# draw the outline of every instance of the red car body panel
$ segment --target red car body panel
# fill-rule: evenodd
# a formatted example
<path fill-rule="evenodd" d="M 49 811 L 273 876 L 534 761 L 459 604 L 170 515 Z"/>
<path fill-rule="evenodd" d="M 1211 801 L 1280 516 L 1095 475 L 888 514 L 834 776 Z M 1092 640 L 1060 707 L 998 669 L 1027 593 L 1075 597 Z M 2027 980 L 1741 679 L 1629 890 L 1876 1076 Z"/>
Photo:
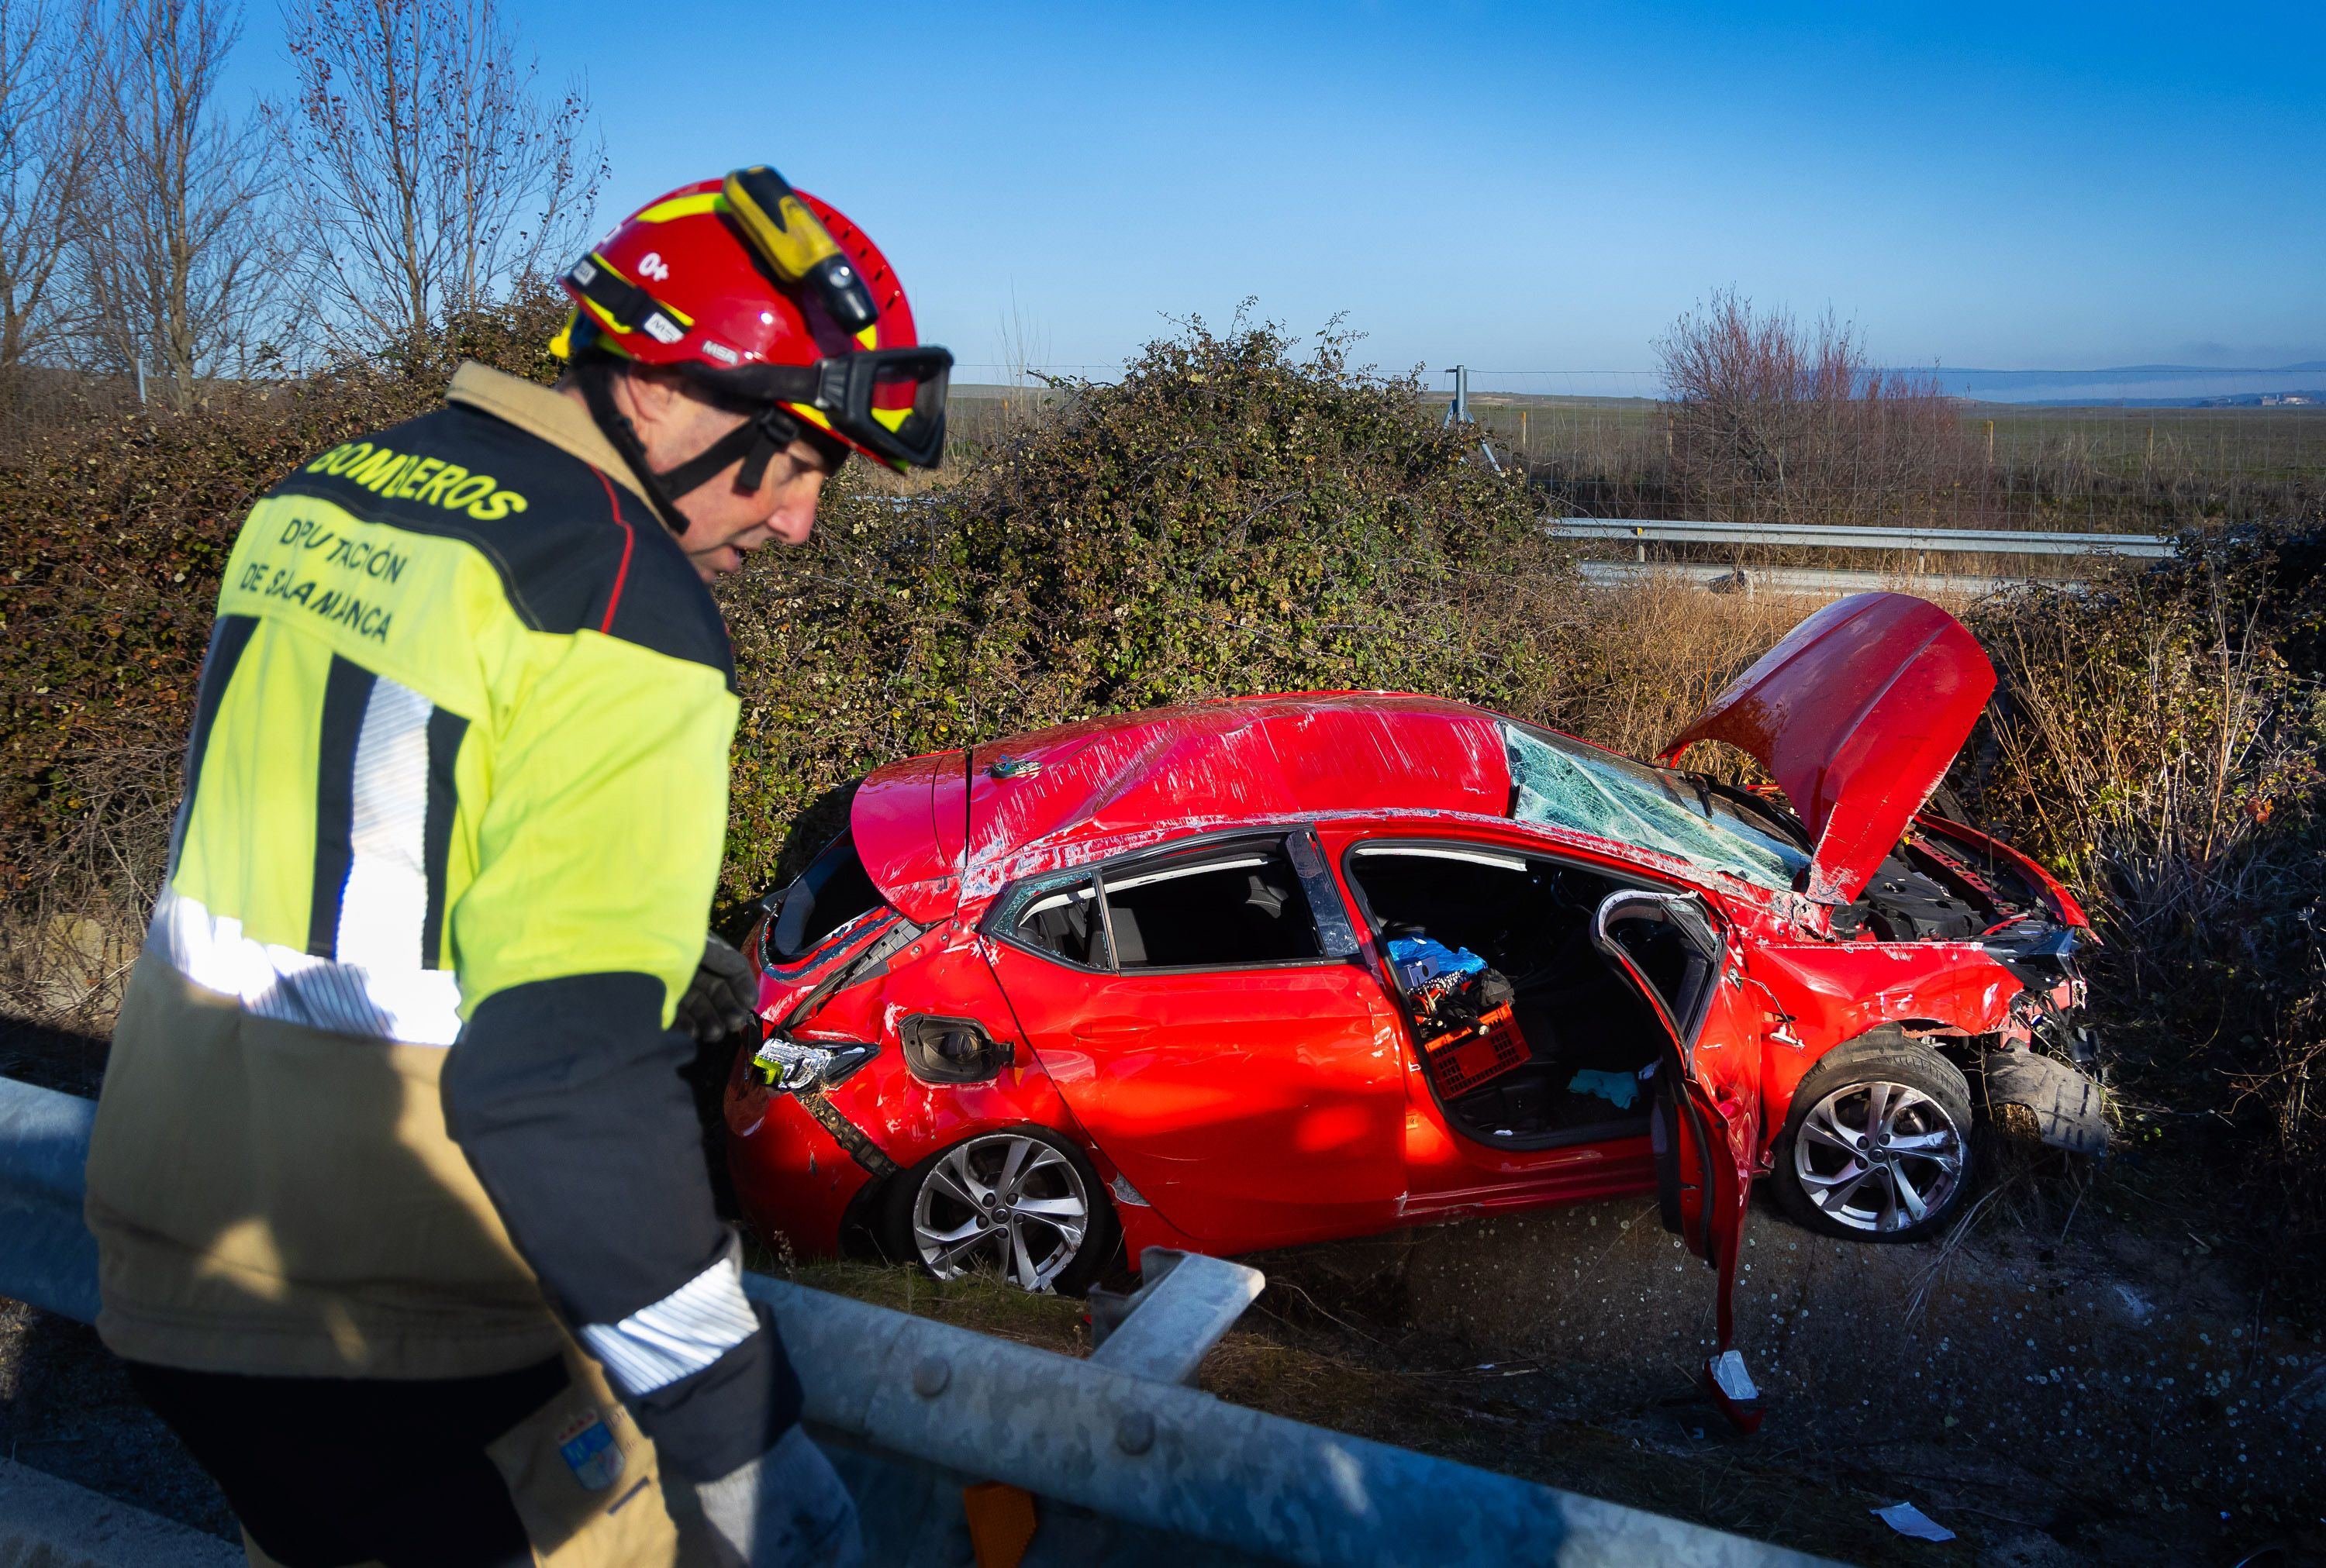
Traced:
<path fill-rule="evenodd" d="M 1904 594 L 1872 592 L 1838 600 L 1803 621 L 1732 685 L 1662 755 L 1669 764 L 1695 741 L 1716 738 L 1735 746 L 1766 765 L 1810 829 L 1815 847 L 1808 896 L 1820 903 L 1847 905 L 1857 896 L 1947 772 L 1996 685 L 1993 668 L 1969 631 L 1937 606 Z"/>
<path fill-rule="evenodd" d="M 929 924 L 949 914 L 957 902 L 961 831 L 940 821 L 948 808 L 957 814 L 963 788 L 962 753 L 949 752 L 917 756 L 880 768 L 863 781 L 851 806 L 851 827 L 861 858 L 891 905 L 919 924 Z"/>
<path fill-rule="evenodd" d="M 1109 1192 L 1133 1262 L 1148 1244 L 1226 1253 L 1375 1230 L 1392 1225 L 1661 1189 L 1676 1202 L 1686 1244 L 1720 1271 L 1723 1332 L 1750 1180 L 1767 1170 L 1799 1083 L 1828 1052 L 1884 1025 L 1947 1042 L 2021 1036 L 2032 983 L 1977 940 L 1875 940 L 1846 909 L 1909 830 L 2034 893 L 2020 919 L 2083 927 L 2076 902 L 2035 863 L 1975 830 L 1917 814 L 1993 686 L 1993 673 L 1969 634 L 1936 608 L 1897 595 L 1862 595 L 1812 616 L 1677 741 L 1724 738 L 1761 757 L 1801 812 L 1814 854 L 1797 892 L 1552 823 L 1515 820 L 1507 719 L 1462 704 L 1394 693 L 1307 693 L 1229 700 L 1094 720 L 881 767 L 859 788 L 850 817 L 853 852 L 889 906 L 845 922 L 786 966 L 762 953 L 761 1017 L 794 1044 L 867 1042 L 878 1051 L 811 1104 L 737 1076 L 726 1098 L 731 1163 L 746 1220 L 807 1253 L 830 1252 L 886 1181 L 973 1135 L 1034 1125 L 1079 1146 Z M 1694 1029 L 1670 1019 L 1688 1127 L 1661 1155 L 1637 1131 L 1532 1149 L 1492 1145 L 1448 1118 L 1347 862 L 1354 849 L 1374 838 L 1547 858 L 1649 895 L 1689 895 L 1722 945 L 1715 987 Z M 1229 829 L 1312 841 L 1329 874 L 1307 897 L 1336 902 L 1355 934 L 1354 956 L 1189 970 L 1084 967 L 999 937 L 987 916 L 1013 886 Z M 899 1042 L 915 1015 L 977 1019 L 1009 1058 L 988 1082 L 932 1082 L 915 1075 Z"/>
<path fill-rule="evenodd" d="M 849 1207 L 873 1175 L 811 1116 L 795 1096 L 771 1092 L 743 1075 L 749 1060 L 740 1056 L 724 1100 L 731 1173 L 741 1220 L 753 1233 L 780 1240 L 800 1255 L 819 1256 L 834 1252 Z"/>
<path fill-rule="evenodd" d="M 1215 1248 L 1279 1245 L 1390 1226 L 1406 1189 L 1401 1157 L 1407 1112 L 1400 1028 L 1372 974 L 1344 960 L 1232 972 L 1101 973 L 1066 968 L 1005 944 L 995 949 L 996 970 L 1038 1060 L 1085 1129 L 1141 1196 L 1170 1224 Z"/>

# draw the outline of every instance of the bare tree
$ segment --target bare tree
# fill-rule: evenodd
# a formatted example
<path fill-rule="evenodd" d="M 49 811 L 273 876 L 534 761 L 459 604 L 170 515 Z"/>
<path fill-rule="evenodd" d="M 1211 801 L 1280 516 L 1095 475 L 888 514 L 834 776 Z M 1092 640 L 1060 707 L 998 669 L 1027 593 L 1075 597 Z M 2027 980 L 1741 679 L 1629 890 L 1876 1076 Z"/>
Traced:
<path fill-rule="evenodd" d="M 102 68 L 90 85 L 100 140 L 74 258 L 89 319 L 84 333 L 92 355 L 126 373 L 144 365 L 158 372 L 166 399 L 181 410 L 193 405 L 207 377 L 245 375 L 280 352 L 264 335 L 279 274 L 279 246 L 262 225 L 268 188 L 257 120 L 230 121 L 215 100 L 222 68 L 239 34 L 239 19 L 228 0 L 126 0 L 102 45 Z"/>
<path fill-rule="evenodd" d="M 517 63 L 515 37 L 491 0 L 285 0 L 286 44 L 300 88 L 295 100 L 268 111 L 293 180 L 295 222 L 312 242 L 316 286 L 335 333 L 352 348 L 420 339 L 441 321 L 495 302 L 521 277 L 563 262 L 588 220 L 606 170 L 601 146 L 588 135 L 589 101 L 578 85 L 547 103 L 535 91 L 536 66 Z"/>
<path fill-rule="evenodd" d="M 1838 325 L 1829 314 L 1805 327 L 1784 311 L 1761 311 L 1734 291 L 1717 291 L 1698 310 L 1682 316 L 1655 346 L 1661 362 L 1674 476 L 1689 496 L 1740 520 L 1928 521 L 1951 502 L 1971 468 L 1969 441 L 1956 405 L 1930 376 L 1880 370 L 1870 363 L 1854 325 Z"/>
<path fill-rule="evenodd" d="M 70 325 L 59 274 L 80 212 L 98 128 L 85 91 L 92 64 L 85 48 L 97 19 L 91 0 L 73 5 L 55 0 L 0 0 L 0 376 L 51 348 Z"/>

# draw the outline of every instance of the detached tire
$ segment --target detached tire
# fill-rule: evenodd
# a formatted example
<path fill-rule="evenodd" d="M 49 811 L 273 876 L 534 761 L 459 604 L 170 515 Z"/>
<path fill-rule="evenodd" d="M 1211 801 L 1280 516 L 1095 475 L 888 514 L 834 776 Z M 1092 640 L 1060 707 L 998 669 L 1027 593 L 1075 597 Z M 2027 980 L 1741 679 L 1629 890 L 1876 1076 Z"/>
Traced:
<path fill-rule="evenodd" d="M 938 1279 L 960 1277 L 982 1266 L 1024 1289 L 1079 1295 L 1093 1283 L 1116 1250 L 1121 1235 L 1110 1199 L 1085 1155 L 1074 1144 L 1046 1128 L 1028 1125 L 972 1137 L 940 1151 L 897 1177 L 882 1198 L 882 1240 L 890 1256 L 908 1259 Z"/>
<path fill-rule="evenodd" d="M 1971 1099 L 1964 1074 L 1939 1053 L 1890 1026 L 1835 1049 L 1800 1082 L 1776 1150 L 1774 1181 L 1781 1202 L 1794 1219 L 1814 1232 L 1862 1241 L 1913 1243 L 1939 1232 L 1955 1218 L 1968 1196 L 1973 1173 Z"/>

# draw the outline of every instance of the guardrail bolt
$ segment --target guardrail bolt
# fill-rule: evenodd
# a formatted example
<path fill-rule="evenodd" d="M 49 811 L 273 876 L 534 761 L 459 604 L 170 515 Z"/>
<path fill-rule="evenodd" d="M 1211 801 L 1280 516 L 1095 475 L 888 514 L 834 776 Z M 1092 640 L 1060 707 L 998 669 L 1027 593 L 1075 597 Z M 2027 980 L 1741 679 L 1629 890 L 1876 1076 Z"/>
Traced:
<path fill-rule="evenodd" d="M 944 1357 L 929 1356 L 917 1362 L 913 1371 L 912 1380 L 915 1392 L 925 1398 L 935 1398 L 944 1392 L 950 1381 L 950 1364 Z"/>
<path fill-rule="evenodd" d="M 1152 1415 L 1143 1411 L 1133 1411 L 1122 1415 L 1118 1421 L 1115 1437 L 1118 1447 L 1126 1454 L 1134 1455 L 1143 1454 L 1152 1447 L 1156 1434 L 1156 1424 Z"/>

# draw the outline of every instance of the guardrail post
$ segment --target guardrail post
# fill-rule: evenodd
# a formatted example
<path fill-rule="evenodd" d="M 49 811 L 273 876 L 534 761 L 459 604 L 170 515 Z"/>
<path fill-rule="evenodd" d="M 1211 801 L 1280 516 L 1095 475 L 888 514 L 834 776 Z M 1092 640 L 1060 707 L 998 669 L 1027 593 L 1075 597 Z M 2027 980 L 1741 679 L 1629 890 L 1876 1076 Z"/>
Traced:
<path fill-rule="evenodd" d="M 1191 1384 L 1205 1357 L 1265 1287 L 1263 1272 L 1223 1259 L 1151 1246 L 1141 1253 L 1142 1285 L 1129 1294 L 1093 1289 L 1088 1293 L 1093 1339 L 1092 1362 L 1164 1382 Z"/>

